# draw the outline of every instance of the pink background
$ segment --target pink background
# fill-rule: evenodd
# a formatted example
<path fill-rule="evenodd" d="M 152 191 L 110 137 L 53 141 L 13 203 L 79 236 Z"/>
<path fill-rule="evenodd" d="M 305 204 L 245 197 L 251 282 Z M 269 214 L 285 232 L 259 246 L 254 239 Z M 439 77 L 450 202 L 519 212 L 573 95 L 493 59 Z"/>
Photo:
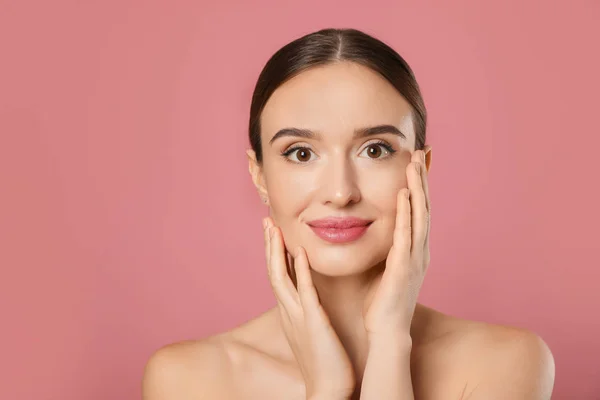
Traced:
<path fill-rule="evenodd" d="M 410 62 L 422 87 L 430 117 L 428 141 L 434 152 L 430 181 L 433 211 L 431 246 L 432 262 L 420 301 L 442 311 L 464 317 L 525 327 L 542 335 L 554 352 L 556 363 L 555 399 L 600 399 L 599 234 L 598 146 L 600 5 L 598 1 L 486 1 L 252 2 L 203 2 L 191 1 L 3 1 L 0 5 L 0 313 L 0 399 L 140 399 L 140 381 L 145 361 L 155 349 L 169 342 L 206 336 L 232 327 L 274 305 L 264 266 L 260 221 L 265 212 L 246 172 L 247 124 L 251 92 L 260 69 L 275 50 L 296 37 L 324 27 L 355 27 L 385 40 Z"/>

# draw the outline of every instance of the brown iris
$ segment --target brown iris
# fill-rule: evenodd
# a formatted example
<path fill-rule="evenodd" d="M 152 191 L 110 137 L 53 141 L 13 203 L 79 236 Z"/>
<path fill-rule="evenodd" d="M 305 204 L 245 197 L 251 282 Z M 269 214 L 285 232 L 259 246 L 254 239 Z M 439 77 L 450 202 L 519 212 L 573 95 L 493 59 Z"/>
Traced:
<path fill-rule="evenodd" d="M 380 146 L 373 145 L 368 147 L 368 153 L 371 158 L 377 158 L 381 156 L 382 151 Z"/>
<path fill-rule="evenodd" d="M 297 152 L 297 159 L 300 161 L 309 161 L 310 157 L 310 151 L 309 151 L 306 149 L 298 149 Z"/>

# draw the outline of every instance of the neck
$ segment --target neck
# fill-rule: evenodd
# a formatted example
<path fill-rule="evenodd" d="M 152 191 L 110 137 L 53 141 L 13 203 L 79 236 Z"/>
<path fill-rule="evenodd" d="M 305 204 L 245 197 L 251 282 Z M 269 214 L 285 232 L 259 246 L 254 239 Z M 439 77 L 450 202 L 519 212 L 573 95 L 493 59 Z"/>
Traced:
<path fill-rule="evenodd" d="M 361 382 L 369 350 L 367 334 L 364 328 L 363 311 L 364 303 L 369 287 L 377 276 L 383 272 L 385 262 L 382 263 L 360 274 L 338 277 L 332 277 L 319 274 L 313 270 L 313 281 L 318 293 L 321 304 L 328 316 L 333 327 L 344 347 L 353 365 L 356 376 L 357 382 Z"/>

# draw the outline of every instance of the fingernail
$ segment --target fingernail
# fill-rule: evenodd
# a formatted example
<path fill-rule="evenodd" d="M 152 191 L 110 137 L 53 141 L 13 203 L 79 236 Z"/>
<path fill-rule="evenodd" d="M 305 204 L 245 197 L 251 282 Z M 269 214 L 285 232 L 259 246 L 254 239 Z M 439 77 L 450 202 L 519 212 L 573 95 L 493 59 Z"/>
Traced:
<path fill-rule="evenodd" d="M 262 224 L 263 230 L 266 229 L 266 220 L 264 217 L 262 220 Z"/>
<path fill-rule="evenodd" d="M 270 226 L 269 229 L 269 237 L 272 238 L 274 234 L 274 229 L 275 231 L 274 227 Z"/>
<path fill-rule="evenodd" d="M 421 151 L 421 159 L 423 163 L 424 164 L 426 160 L 425 157 L 425 152 L 423 151 Z"/>

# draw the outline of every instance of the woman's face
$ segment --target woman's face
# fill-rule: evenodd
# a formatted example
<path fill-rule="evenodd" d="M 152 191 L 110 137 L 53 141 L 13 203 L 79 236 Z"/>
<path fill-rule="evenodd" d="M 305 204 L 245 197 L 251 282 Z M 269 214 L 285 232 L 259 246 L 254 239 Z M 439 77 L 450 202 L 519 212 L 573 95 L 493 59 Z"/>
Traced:
<path fill-rule="evenodd" d="M 257 166 L 252 150 L 248 152 L 253 179 L 263 197 L 267 197 L 274 223 L 281 228 L 288 252 L 299 246 L 305 247 L 312 268 L 322 274 L 332 276 L 348 275 L 363 272 L 385 259 L 391 247 L 396 213 L 396 198 L 399 190 L 407 185 L 406 170 L 416 143 L 410 104 L 385 79 L 372 70 L 354 63 L 343 62 L 310 69 L 295 77 L 278 88 L 266 104 L 261 119 L 263 166 Z M 372 221 L 359 238 L 344 242 L 332 242 L 321 237 L 310 227 L 309 222 L 329 217 L 357 217 Z M 302 130 L 313 135 L 296 136 L 293 130 L 281 131 L 283 129 Z M 365 134 L 366 128 L 385 127 Z"/>

